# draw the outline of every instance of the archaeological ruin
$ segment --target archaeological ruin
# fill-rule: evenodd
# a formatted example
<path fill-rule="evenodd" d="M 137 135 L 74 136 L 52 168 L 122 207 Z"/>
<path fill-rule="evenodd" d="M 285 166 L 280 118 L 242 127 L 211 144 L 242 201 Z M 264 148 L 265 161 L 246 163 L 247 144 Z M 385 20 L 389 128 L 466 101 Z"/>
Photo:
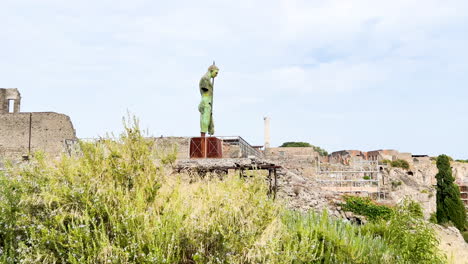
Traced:
<path fill-rule="evenodd" d="M 320 210 L 324 209 L 331 210 L 335 215 L 341 213 L 335 211 L 333 203 L 343 195 L 348 194 L 370 196 L 383 202 L 396 203 L 406 196 L 410 196 L 421 203 L 427 214 L 434 211 L 435 201 L 435 175 L 437 171 L 434 160 L 426 155 L 415 155 L 390 149 L 382 149 L 369 151 L 353 150 L 345 150 L 337 151 L 325 156 L 319 153 L 312 147 L 271 147 L 270 142 L 270 118 L 264 117 L 264 131 L 265 141 L 263 146 L 253 146 L 240 136 L 227 137 L 217 136 L 221 143 L 222 156 L 217 159 L 193 159 L 190 150 L 192 137 L 153 137 L 156 149 L 162 154 L 175 152 L 177 159 L 176 170 L 186 170 L 227 172 L 233 170 L 241 173 L 245 170 L 265 170 L 271 191 L 278 192 L 280 196 L 293 198 L 290 202 L 293 207 L 300 209 L 314 208 Z M 70 118 L 66 115 L 53 112 L 21 112 L 21 95 L 17 89 L 4 89 L 0 90 L 0 159 L 26 160 L 37 151 L 42 151 L 53 157 L 58 157 L 77 142 L 76 133 Z M 453 162 L 454 177 L 461 190 L 461 196 L 468 208 L 468 164 Z M 394 161 L 401 159 L 407 161 L 410 167 L 409 169 L 394 168 L 383 160 Z"/>
<path fill-rule="evenodd" d="M 76 140 L 76 133 L 70 118 L 66 115 L 53 112 L 21 112 L 21 95 L 18 89 L 14 89 L 0 88 L 0 158 L 3 160 L 7 159 L 14 160 L 28 159 L 34 152 L 41 151 L 52 157 L 58 157 L 64 152 L 67 140 Z"/>

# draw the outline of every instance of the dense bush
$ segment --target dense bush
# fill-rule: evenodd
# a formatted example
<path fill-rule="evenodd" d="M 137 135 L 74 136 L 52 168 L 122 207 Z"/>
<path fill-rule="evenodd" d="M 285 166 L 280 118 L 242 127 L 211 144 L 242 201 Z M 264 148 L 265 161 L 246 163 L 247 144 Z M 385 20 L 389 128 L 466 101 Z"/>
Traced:
<path fill-rule="evenodd" d="M 393 213 L 388 221 L 380 220 L 371 222 L 363 226 L 361 230 L 363 234 L 372 234 L 377 235 L 385 241 L 389 242 L 389 246 L 395 250 L 399 251 L 399 255 L 398 260 L 394 263 L 443 263 L 447 260 L 439 254 L 437 238 L 434 231 L 423 218 L 423 214 L 421 206 L 417 203 L 408 199 L 404 199 L 401 204 L 394 208 Z"/>
<path fill-rule="evenodd" d="M 468 231 L 464 231 L 463 233 L 462 231 L 462 235 L 466 243 L 467 242 L 468 244 Z"/>
<path fill-rule="evenodd" d="M 234 174 L 222 179 L 207 176 L 202 179 L 195 175 L 171 174 L 154 162 L 157 155 L 152 141 L 143 138 L 137 126 L 127 127 L 125 133 L 113 140 L 104 139 L 94 143 L 81 143 L 82 154 L 53 161 L 38 154 L 29 166 L 9 169 L 5 175 L 0 175 L 0 263 L 289 263 L 441 263 L 443 259 L 436 250 L 437 241 L 433 235 L 408 206 L 398 207 L 388 221 L 383 220 L 361 227 L 330 218 L 327 214 L 303 213 L 286 210 L 280 202 L 269 199 L 263 177 L 256 175 L 247 179 L 241 179 Z M 420 247 L 425 247 L 425 255 L 420 251 Z"/>
<path fill-rule="evenodd" d="M 305 142 L 285 142 L 279 147 L 311 147 L 313 146 L 309 143 Z"/>
<path fill-rule="evenodd" d="M 393 210 L 386 206 L 382 205 L 378 205 L 369 198 L 368 197 L 348 196 L 344 196 L 345 203 L 341 204 L 342 209 L 346 211 L 350 211 L 356 214 L 360 215 L 365 216 L 370 220 L 386 219 L 387 220 L 392 216 Z"/>
<path fill-rule="evenodd" d="M 400 181 L 391 181 L 392 188 L 393 190 L 402 185 L 402 182 Z"/>
<path fill-rule="evenodd" d="M 464 205 L 461 199 L 459 187 L 454 183 L 455 179 L 452 175 L 452 169 L 450 165 L 450 158 L 445 155 L 440 155 L 437 159 L 437 164 L 438 172 L 436 176 L 437 181 L 436 206 L 437 206 L 436 213 L 437 219 L 439 224 L 445 223 L 451 221 L 460 231 L 464 231 L 466 228 L 466 213 Z"/>
<path fill-rule="evenodd" d="M 386 165 L 391 165 L 391 163 L 392 161 L 388 159 L 384 159 L 379 162 Z"/>
<path fill-rule="evenodd" d="M 431 213 L 429 219 L 428 219 L 430 223 L 437 224 L 438 224 L 437 218 L 436 216 L 436 212 L 432 212 L 434 213 Z"/>
<path fill-rule="evenodd" d="M 398 159 L 398 160 L 393 161 L 390 163 L 392 167 L 395 167 L 404 169 L 408 170 L 410 167 L 409 163 L 405 160 Z"/>

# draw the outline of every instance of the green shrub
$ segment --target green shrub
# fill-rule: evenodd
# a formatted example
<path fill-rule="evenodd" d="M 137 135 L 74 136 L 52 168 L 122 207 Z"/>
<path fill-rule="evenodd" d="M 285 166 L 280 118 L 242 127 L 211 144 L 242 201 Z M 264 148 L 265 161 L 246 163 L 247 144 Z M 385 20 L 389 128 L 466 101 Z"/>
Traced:
<path fill-rule="evenodd" d="M 395 167 L 404 169 L 408 170 L 410 167 L 409 163 L 405 160 L 398 159 L 398 160 L 393 161 L 390 163 L 392 167 Z"/>
<path fill-rule="evenodd" d="M 403 184 L 402 183 L 401 181 L 400 181 L 391 181 L 392 188 L 395 189 Z"/>
<path fill-rule="evenodd" d="M 399 252 L 399 256 L 395 263 L 446 263 L 446 257 L 439 252 L 438 245 L 438 241 L 434 231 L 423 218 L 423 213 L 419 204 L 406 198 L 402 203 L 395 207 L 388 221 L 382 220 L 372 222 L 367 224 L 362 227 L 362 234 L 372 234 L 377 235 L 387 242 L 392 241 L 391 247 Z"/>
<path fill-rule="evenodd" d="M 434 212 L 435 213 L 431 213 L 429 220 L 429 222 L 434 224 L 438 224 L 437 217 L 436 218 L 436 213 Z"/>
<path fill-rule="evenodd" d="M 366 180 L 370 180 L 372 178 L 370 176 L 366 175 L 362 177 L 364 178 L 362 179 Z"/>
<path fill-rule="evenodd" d="M 465 231 L 467 220 L 465 208 L 460 196 L 460 191 L 458 186 L 454 183 L 455 179 L 452 175 L 452 170 L 449 157 L 445 155 L 440 155 L 437 159 L 437 164 L 438 172 L 436 176 L 437 182 L 436 204 L 437 208 L 436 213 L 437 219 L 439 224 L 445 223 L 450 221 L 461 231 Z"/>
<path fill-rule="evenodd" d="M 384 159 L 380 161 L 381 163 L 386 165 L 390 165 L 392 161 L 387 159 Z"/>
<path fill-rule="evenodd" d="M 369 198 L 368 197 L 348 196 L 344 196 L 345 203 L 341 205 L 342 209 L 346 211 L 350 211 L 356 214 L 366 216 L 369 220 L 388 219 L 390 218 L 392 213 L 392 209 L 386 206 L 382 205 L 378 205 Z"/>
<path fill-rule="evenodd" d="M 467 242 L 468 244 L 468 231 L 464 231 L 463 233 L 462 231 L 462 235 L 466 243 Z"/>
<path fill-rule="evenodd" d="M 161 154 L 162 153 L 158 154 L 158 156 L 160 160 L 163 165 L 174 165 L 174 164 L 177 159 L 178 150 L 177 146 L 173 146 L 171 150 L 169 151 L 165 151 Z"/>

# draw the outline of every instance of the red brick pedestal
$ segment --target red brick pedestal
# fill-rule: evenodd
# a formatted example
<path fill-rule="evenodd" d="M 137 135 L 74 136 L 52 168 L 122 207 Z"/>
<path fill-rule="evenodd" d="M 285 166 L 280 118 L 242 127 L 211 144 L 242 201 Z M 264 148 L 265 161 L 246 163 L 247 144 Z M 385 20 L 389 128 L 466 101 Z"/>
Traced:
<path fill-rule="evenodd" d="M 193 137 L 190 141 L 190 158 L 222 158 L 222 140 L 215 137 Z"/>

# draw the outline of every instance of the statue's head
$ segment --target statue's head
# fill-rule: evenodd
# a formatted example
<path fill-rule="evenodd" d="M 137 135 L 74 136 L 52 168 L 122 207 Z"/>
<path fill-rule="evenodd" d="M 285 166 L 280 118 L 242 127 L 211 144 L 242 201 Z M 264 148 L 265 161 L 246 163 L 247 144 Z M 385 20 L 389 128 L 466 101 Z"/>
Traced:
<path fill-rule="evenodd" d="M 218 75 L 219 69 L 216 65 L 212 65 L 208 68 L 208 72 L 209 71 L 212 78 L 214 78 Z"/>

